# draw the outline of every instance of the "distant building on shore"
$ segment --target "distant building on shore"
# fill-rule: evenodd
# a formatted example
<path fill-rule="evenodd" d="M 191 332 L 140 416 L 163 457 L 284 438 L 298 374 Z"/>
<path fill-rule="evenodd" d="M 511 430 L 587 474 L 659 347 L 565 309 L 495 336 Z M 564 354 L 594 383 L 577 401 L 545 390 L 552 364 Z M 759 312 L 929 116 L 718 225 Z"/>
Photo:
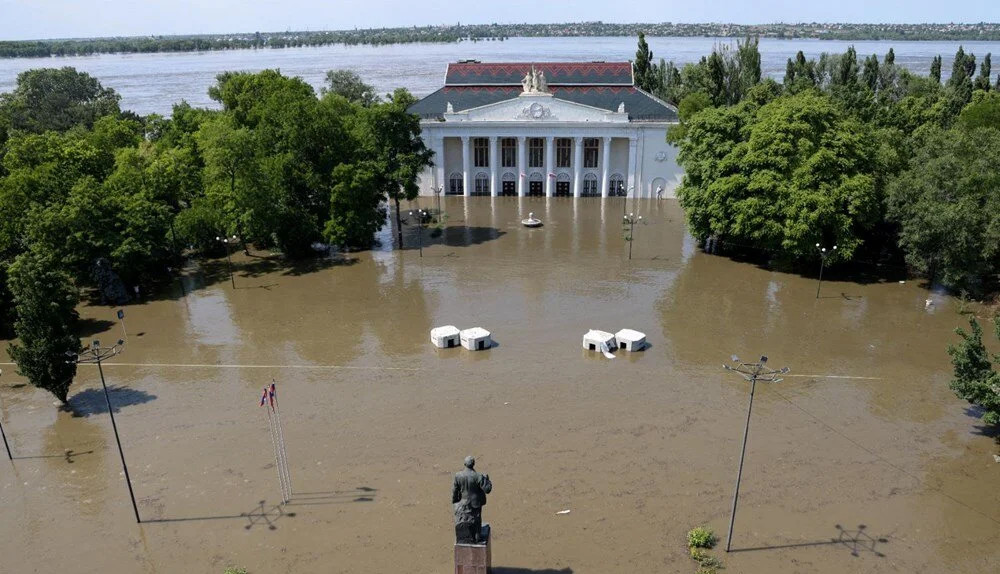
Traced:
<path fill-rule="evenodd" d="M 636 87 L 631 62 L 553 63 L 486 63 L 463 61 L 448 65 L 444 86 L 409 108 L 420 116 L 424 143 L 435 152 L 434 165 L 419 176 L 420 195 L 454 195 L 549 196 L 596 196 L 623 195 L 643 197 L 672 197 L 683 173 L 676 161 L 677 149 L 665 142 L 666 128 L 678 122 L 677 109 Z"/>

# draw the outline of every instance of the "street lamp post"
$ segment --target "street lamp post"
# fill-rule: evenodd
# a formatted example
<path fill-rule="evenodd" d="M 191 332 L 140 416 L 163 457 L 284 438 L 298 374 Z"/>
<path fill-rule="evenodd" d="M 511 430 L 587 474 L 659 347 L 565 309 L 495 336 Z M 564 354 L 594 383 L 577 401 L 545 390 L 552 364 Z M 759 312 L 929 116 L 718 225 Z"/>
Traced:
<path fill-rule="evenodd" d="M 626 214 L 627 208 L 627 202 L 629 193 L 634 191 L 634 186 L 630 186 L 625 190 L 625 194 L 623 200 L 623 216 L 627 215 Z M 633 195 L 633 209 L 635 204 L 634 197 L 634 192 Z"/>
<path fill-rule="evenodd" d="M 2 426 L 2 421 L 0 421 L 0 436 L 2 436 L 3 442 L 10 461 L 14 460 L 13 459 L 9 445 L 6 438 L 5 433 Z M 2 374 L 2 370 L 0 370 L 0 374 Z"/>
<path fill-rule="evenodd" d="M 742 471 L 744 460 L 755 388 L 757 380 L 768 382 L 778 382 L 782 380 L 779 376 L 788 372 L 790 368 L 784 367 L 779 370 L 765 368 L 768 358 L 762 355 L 757 363 L 742 362 L 735 354 L 731 358 L 735 366 L 724 364 L 725 369 L 739 374 L 746 380 L 751 382 L 750 395 L 740 457 L 738 473 L 731 511 L 731 518 L 728 531 L 726 546 L 726 553 L 730 551 Z"/>
<path fill-rule="evenodd" d="M 438 220 L 440 223 L 441 219 L 442 210 L 441 203 L 441 197 L 443 193 L 443 186 L 439 186 L 431 188 L 435 196 L 438 210 Z"/>
<path fill-rule="evenodd" d="M 824 247 L 823 247 L 817 242 L 816 247 L 819 251 L 821 259 L 821 265 L 819 275 L 819 280 L 817 288 L 816 297 L 818 299 L 820 294 L 820 290 L 822 283 L 823 272 L 825 264 L 826 258 L 835 251 L 837 250 L 837 246 L 833 245 L 831 250 L 829 251 Z"/>
<path fill-rule="evenodd" d="M 224 244 L 226 252 L 228 268 L 233 289 L 235 289 L 235 285 L 233 268 L 231 260 L 229 244 L 238 241 L 238 237 L 234 235 L 231 237 L 223 237 L 217 236 L 216 239 Z"/>
<path fill-rule="evenodd" d="M 428 213 L 423 210 L 419 209 L 415 212 L 412 210 L 407 213 L 411 219 L 415 214 L 418 219 L 416 225 L 418 225 L 418 247 L 420 256 L 422 259 L 422 237 L 425 224 L 425 220 L 428 216 Z M 410 225 L 414 225 L 408 218 L 403 224 Z"/>
<path fill-rule="evenodd" d="M 630 213 L 624 217 L 624 221 L 629 227 L 629 232 L 626 239 L 629 244 L 629 260 L 631 260 L 632 254 L 632 245 L 634 237 L 634 226 L 638 223 L 642 223 L 642 215 L 636 217 L 634 213 Z"/>
<path fill-rule="evenodd" d="M 112 425 L 132 505 L 137 523 L 141 523 L 129 474 L 120 440 L 115 418 L 104 376 L 101 362 L 120 353 L 125 342 L 120 339 L 111 347 L 101 347 L 99 341 L 94 339 L 89 348 L 85 348 L 78 353 L 70 351 L 66 353 L 69 358 L 68 362 L 97 364 L 104 394 Z"/>

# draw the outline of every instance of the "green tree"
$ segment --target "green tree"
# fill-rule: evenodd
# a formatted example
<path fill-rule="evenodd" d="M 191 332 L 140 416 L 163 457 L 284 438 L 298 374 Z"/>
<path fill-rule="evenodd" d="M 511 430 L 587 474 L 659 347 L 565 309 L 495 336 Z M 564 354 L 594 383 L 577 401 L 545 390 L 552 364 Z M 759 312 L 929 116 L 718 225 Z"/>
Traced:
<path fill-rule="evenodd" d="M 356 72 L 349 70 L 329 70 L 326 75 L 326 86 L 321 89 L 321 95 L 332 93 L 342 96 L 349 101 L 368 107 L 378 102 L 379 98 L 371 85 L 365 83 Z"/>
<path fill-rule="evenodd" d="M 975 317 L 970 317 L 970 332 L 958 327 L 955 331 L 963 340 L 957 345 L 949 345 L 948 352 L 951 357 L 954 373 L 954 377 L 949 385 L 957 396 L 983 409 L 983 422 L 993 425 L 1000 425 L 1000 373 L 994 370 L 982 340 L 982 330 Z M 1000 340 L 1000 321 L 998 321 L 995 334 Z M 1000 356 L 994 356 L 994 361 L 1000 361 Z"/>
<path fill-rule="evenodd" d="M 847 117 L 830 98 L 811 93 L 780 97 L 761 106 L 751 99 L 729 109 L 703 109 L 689 122 L 679 157 L 686 174 L 678 193 L 692 233 L 701 240 L 713 235 L 733 242 L 773 251 L 791 259 L 813 258 L 815 243 L 838 244 L 837 259 L 850 260 L 882 216 L 882 198 L 876 175 L 876 140 L 861 124 Z"/>
<path fill-rule="evenodd" d="M 942 59 L 940 55 L 938 55 L 933 58 L 930 69 L 930 78 L 939 83 L 941 82 L 941 75 Z"/>
<path fill-rule="evenodd" d="M 974 84 L 974 89 L 976 90 L 989 91 L 991 87 L 991 54 L 987 53 L 982 61 L 979 74 L 976 78 Z"/>
<path fill-rule="evenodd" d="M 366 109 L 360 138 L 362 157 L 369 158 L 371 169 L 378 174 L 376 191 L 395 204 L 398 245 L 402 246 L 402 232 L 400 210 L 400 201 L 415 199 L 419 191 L 416 180 L 420 173 L 431 164 L 433 152 L 426 147 L 420 136 L 419 116 L 406 111 L 417 100 L 404 89 L 397 89 L 386 102 Z"/>
<path fill-rule="evenodd" d="M 652 92 L 654 87 L 651 84 L 653 72 L 653 54 L 646 41 L 644 33 L 640 32 L 638 36 L 638 46 L 633 66 L 633 72 L 636 84 L 641 89 Z"/>
<path fill-rule="evenodd" d="M 907 263 L 916 270 L 952 288 L 965 288 L 971 292 L 982 293 L 990 288 L 991 279 L 1000 268 L 1000 196 L 996 192 L 1000 183 L 1000 167 L 994 158 L 1000 157 L 1000 130 L 985 128 L 943 130 L 939 128 L 929 127 L 922 130 L 908 165 L 890 184 L 887 191 L 888 218 L 899 226 L 899 244 L 904 250 Z"/>
<path fill-rule="evenodd" d="M 91 127 L 99 117 L 119 115 L 119 96 L 111 88 L 105 88 L 94 78 L 71 67 L 64 67 L 59 69 L 49 68 L 27 70 L 18 75 L 17 84 L 13 92 L 0 96 L 0 116 L 6 116 L 10 130 L 19 130 L 35 133 L 50 131 L 64 132 L 75 126 Z"/>
<path fill-rule="evenodd" d="M 75 309 L 78 299 L 78 293 L 69 275 L 60 269 L 54 256 L 31 251 L 20 254 L 9 269 L 8 285 L 13 296 L 17 317 L 14 327 L 19 342 L 9 344 L 8 353 L 17 365 L 17 372 L 28 379 L 31 384 L 50 392 L 63 403 L 67 403 L 68 391 L 76 371 L 76 364 L 67 360 L 67 353 L 76 353 L 80 348 L 79 340 L 74 333 L 78 315 Z"/>
<path fill-rule="evenodd" d="M 357 164 L 341 164 L 334 169 L 334 184 L 332 193 L 330 217 L 325 224 L 324 237 L 328 242 L 348 249 L 369 247 L 374 239 L 374 235 L 384 224 L 386 216 L 384 205 L 384 197 L 380 192 L 381 186 L 379 167 L 371 162 L 361 162 Z"/>

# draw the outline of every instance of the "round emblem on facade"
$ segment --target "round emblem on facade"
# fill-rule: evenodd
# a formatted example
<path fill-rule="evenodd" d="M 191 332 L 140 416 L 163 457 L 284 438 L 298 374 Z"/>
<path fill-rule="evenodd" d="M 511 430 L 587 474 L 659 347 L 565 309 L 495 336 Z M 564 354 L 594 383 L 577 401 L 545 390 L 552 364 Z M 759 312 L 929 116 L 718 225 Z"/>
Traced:
<path fill-rule="evenodd" d="M 529 109 L 530 116 L 535 119 L 540 119 L 544 117 L 546 110 L 543 106 L 538 103 L 532 103 Z"/>
<path fill-rule="evenodd" d="M 664 151 L 660 151 L 655 154 L 654 160 L 658 162 L 661 162 L 666 161 L 667 157 L 667 153 Z"/>

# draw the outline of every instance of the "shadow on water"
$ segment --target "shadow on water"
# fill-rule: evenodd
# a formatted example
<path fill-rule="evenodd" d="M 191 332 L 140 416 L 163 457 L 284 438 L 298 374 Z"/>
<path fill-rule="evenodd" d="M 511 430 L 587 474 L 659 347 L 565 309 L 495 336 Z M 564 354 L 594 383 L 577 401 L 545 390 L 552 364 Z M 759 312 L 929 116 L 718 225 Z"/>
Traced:
<path fill-rule="evenodd" d="M 177 518 L 166 518 L 143 520 L 143 524 L 168 523 L 198 521 L 244 519 L 248 520 L 243 529 L 250 530 L 257 526 L 265 526 L 270 530 L 277 530 L 275 523 L 280 519 L 297 515 L 293 512 L 285 512 L 281 505 L 273 505 L 269 509 L 266 505 L 266 500 L 261 500 L 251 511 L 233 515 L 223 515 Z"/>
<path fill-rule="evenodd" d="M 87 417 L 94 415 L 107 413 L 108 409 L 103 390 L 99 389 L 87 389 L 76 394 L 69 398 L 68 407 L 74 417 Z M 122 407 L 146 403 L 156 399 L 156 396 L 141 390 L 109 385 L 108 392 L 112 406 L 117 414 Z"/>
<path fill-rule="evenodd" d="M 856 557 L 867 552 L 879 557 L 885 557 L 885 554 L 878 550 L 878 545 L 889 543 L 888 536 L 874 537 L 866 532 L 867 526 L 863 524 L 859 524 L 856 529 L 845 529 L 839 523 L 835 527 L 839 536 L 815 541 L 755 547 L 731 549 L 731 553 L 782 549 L 821 546 L 828 546 L 842 545 L 851 550 L 851 555 Z"/>
<path fill-rule="evenodd" d="M 104 332 L 115 326 L 115 322 L 103 319 L 86 318 L 82 318 L 77 321 L 77 334 L 79 338 L 87 338 Z"/>
<path fill-rule="evenodd" d="M 537 569 L 510 567 L 492 567 L 492 574 L 573 574 L 573 570 L 571 568 L 555 569 Z"/>
<path fill-rule="evenodd" d="M 369 487 L 358 487 L 351 490 L 336 490 L 332 491 L 292 493 L 291 500 L 285 505 L 290 506 L 298 506 L 319 505 L 353 503 L 362 502 L 373 502 L 376 489 Z"/>
<path fill-rule="evenodd" d="M 93 454 L 93 450 L 81 452 L 77 452 L 71 449 L 68 449 L 62 454 L 27 456 L 16 456 L 12 458 L 15 460 L 50 459 L 56 459 L 60 458 L 71 464 L 75 462 L 76 457 L 84 455 Z"/>
<path fill-rule="evenodd" d="M 422 236 L 418 237 L 416 228 L 408 230 L 404 228 L 404 251 L 418 250 L 421 246 L 419 239 L 422 239 L 422 248 L 440 245 L 451 247 L 467 247 L 481 244 L 498 239 L 508 232 L 492 227 L 464 226 L 449 226 L 442 229 L 430 229 L 423 232 Z"/>
<path fill-rule="evenodd" d="M 1000 426 L 994 425 L 980 424 L 982 425 L 974 425 L 974 429 L 971 433 L 981 436 L 992 438 L 1000 444 Z M 985 409 L 976 405 L 972 405 L 964 408 L 964 413 L 968 416 L 976 419 L 981 420 L 985 413 Z"/>

